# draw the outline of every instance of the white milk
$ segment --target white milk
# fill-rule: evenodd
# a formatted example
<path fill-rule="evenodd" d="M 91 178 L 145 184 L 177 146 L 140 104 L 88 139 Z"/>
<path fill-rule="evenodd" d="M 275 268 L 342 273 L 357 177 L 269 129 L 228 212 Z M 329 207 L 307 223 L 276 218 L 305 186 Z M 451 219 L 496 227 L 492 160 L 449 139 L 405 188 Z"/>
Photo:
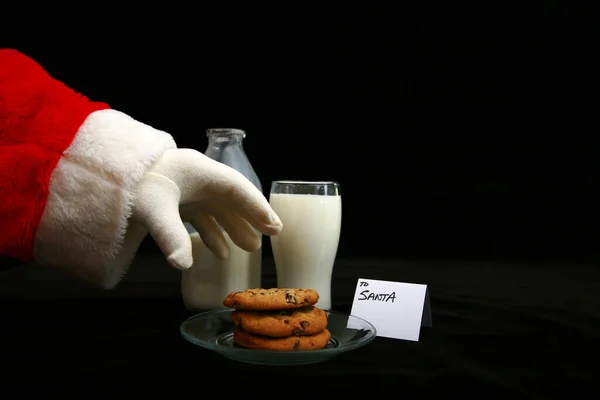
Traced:
<path fill-rule="evenodd" d="M 223 301 L 228 294 L 233 291 L 240 291 L 261 286 L 261 270 L 262 248 L 252 253 L 246 252 L 234 244 L 227 233 L 223 232 L 230 249 L 230 257 L 226 260 L 220 260 L 205 246 L 198 233 L 190 233 L 192 242 L 194 263 L 190 269 L 182 272 L 182 295 L 185 306 L 190 310 L 206 310 L 224 308 Z"/>
<path fill-rule="evenodd" d="M 270 204 L 282 221 L 283 227 L 281 233 L 270 238 L 277 272 L 277 287 L 308 288 L 316 290 L 320 296 L 318 307 L 325 309 L 331 309 L 331 277 L 340 237 L 342 211 L 341 206 L 341 196 L 308 195 L 300 194 L 272 194 L 270 196 Z"/>

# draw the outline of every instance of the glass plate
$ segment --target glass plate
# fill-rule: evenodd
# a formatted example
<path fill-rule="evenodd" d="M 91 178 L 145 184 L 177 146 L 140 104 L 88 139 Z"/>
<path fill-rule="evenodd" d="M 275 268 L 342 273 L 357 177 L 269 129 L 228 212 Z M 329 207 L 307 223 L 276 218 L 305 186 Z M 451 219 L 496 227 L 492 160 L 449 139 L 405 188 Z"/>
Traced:
<path fill-rule="evenodd" d="M 331 338 L 326 348 L 318 350 L 296 351 L 281 351 L 259 350 L 240 348 L 234 343 L 233 334 L 234 325 L 231 319 L 232 309 L 222 309 L 198 314 L 184 321 L 180 327 L 180 332 L 185 339 L 194 344 L 215 352 L 229 359 L 246 363 L 266 365 L 297 365 L 318 363 L 329 359 L 335 356 L 361 347 L 371 342 L 376 336 L 376 328 L 366 320 L 346 314 L 328 310 L 328 324 L 327 328 L 331 333 Z"/>

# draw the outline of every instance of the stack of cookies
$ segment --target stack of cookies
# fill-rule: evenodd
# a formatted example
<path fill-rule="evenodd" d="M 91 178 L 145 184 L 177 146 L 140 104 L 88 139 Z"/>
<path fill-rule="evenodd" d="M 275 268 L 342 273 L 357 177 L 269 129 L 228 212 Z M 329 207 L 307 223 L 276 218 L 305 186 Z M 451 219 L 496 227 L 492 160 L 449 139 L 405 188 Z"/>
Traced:
<path fill-rule="evenodd" d="M 274 289 L 250 289 L 243 291 L 230 293 L 222 304 L 235 310 L 231 314 L 232 321 L 235 325 L 234 336 L 235 343 L 241 347 L 252 349 L 283 351 L 298 351 L 322 349 L 326 347 L 330 339 L 331 335 L 327 327 L 327 315 L 325 311 L 315 306 L 320 296 L 315 290 L 307 289 L 272 288 Z"/>

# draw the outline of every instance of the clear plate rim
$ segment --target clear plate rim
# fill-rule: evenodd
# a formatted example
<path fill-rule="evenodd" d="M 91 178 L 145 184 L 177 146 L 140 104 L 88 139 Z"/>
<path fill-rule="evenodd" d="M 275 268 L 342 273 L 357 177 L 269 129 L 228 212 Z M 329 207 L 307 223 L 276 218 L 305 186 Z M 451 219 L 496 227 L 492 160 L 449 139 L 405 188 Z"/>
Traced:
<path fill-rule="evenodd" d="M 271 350 L 260 350 L 260 355 L 265 355 L 272 354 L 281 357 L 303 354 L 308 354 L 316 356 L 323 355 L 330 355 L 338 353 L 350 351 L 364 346 L 374 340 L 377 336 L 377 331 L 375 326 L 366 319 L 350 314 L 332 310 L 323 310 L 330 314 L 334 314 L 340 317 L 350 317 L 361 321 L 369 326 L 368 334 L 349 344 L 342 346 L 299 352 L 291 352 Z M 234 309 L 216 309 L 198 313 L 185 319 L 180 325 L 180 334 L 189 342 L 195 345 L 214 351 L 221 353 L 256 354 L 258 350 L 252 349 L 236 348 L 220 346 L 197 338 L 189 334 L 185 330 L 185 326 L 193 320 L 210 315 L 216 315 L 234 312 Z M 333 333 L 331 339 L 335 339 Z"/>

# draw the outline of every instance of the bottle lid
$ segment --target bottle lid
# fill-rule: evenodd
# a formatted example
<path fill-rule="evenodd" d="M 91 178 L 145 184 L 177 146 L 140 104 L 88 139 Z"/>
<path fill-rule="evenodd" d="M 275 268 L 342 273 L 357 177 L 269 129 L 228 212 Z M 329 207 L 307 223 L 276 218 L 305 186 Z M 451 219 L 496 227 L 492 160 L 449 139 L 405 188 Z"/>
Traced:
<path fill-rule="evenodd" d="M 212 128 L 206 130 L 206 135 L 210 137 L 211 136 L 240 136 L 245 139 L 246 135 L 246 134 L 244 130 L 231 128 Z"/>

